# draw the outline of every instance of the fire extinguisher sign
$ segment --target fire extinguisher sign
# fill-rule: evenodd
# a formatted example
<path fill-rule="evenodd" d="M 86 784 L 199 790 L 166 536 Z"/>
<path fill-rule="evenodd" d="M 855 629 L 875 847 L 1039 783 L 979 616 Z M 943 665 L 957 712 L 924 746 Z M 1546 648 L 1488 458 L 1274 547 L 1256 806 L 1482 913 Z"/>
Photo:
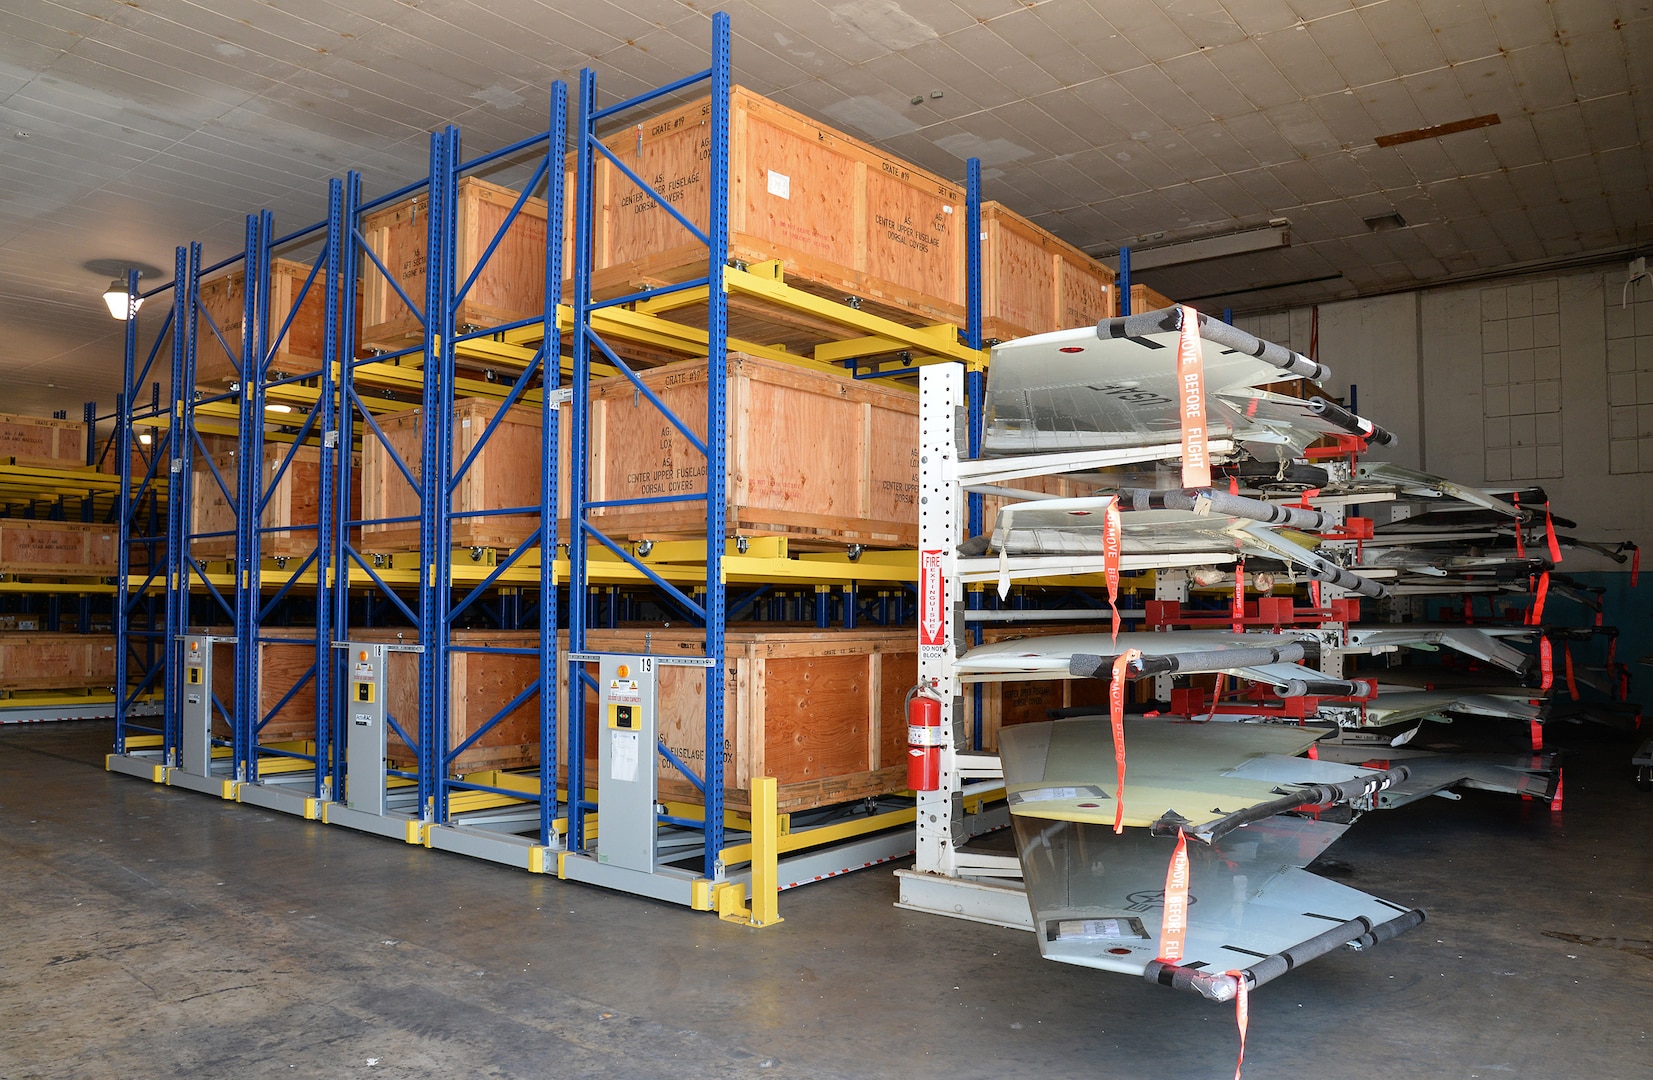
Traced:
<path fill-rule="evenodd" d="M 920 568 L 920 597 L 919 640 L 920 648 L 945 646 L 945 627 L 944 608 L 946 591 L 942 568 L 942 550 L 936 549 L 921 551 Z"/>

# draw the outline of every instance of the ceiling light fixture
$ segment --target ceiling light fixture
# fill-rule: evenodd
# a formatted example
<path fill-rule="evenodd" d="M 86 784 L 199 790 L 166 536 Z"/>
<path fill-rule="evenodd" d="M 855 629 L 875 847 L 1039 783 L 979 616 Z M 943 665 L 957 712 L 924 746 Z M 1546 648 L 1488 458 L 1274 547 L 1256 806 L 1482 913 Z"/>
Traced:
<path fill-rule="evenodd" d="M 1192 239 L 1140 250 L 1132 248 L 1130 254 L 1132 272 L 1285 247 L 1291 244 L 1290 223 L 1285 218 L 1272 219 L 1267 227 Z"/>
<path fill-rule="evenodd" d="M 112 280 L 103 294 L 103 299 L 112 317 L 118 320 L 125 321 L 136 315 L 143 301 L 143 297 L 129 294 L 127 281 L 117 278 Z"/>
<path fill-rule="evenodd" d="M 264 406 L 266 412 L 275 413 L 292 413 L 294 410 L 291 405 L 280 403 L 269 403 Z"/>

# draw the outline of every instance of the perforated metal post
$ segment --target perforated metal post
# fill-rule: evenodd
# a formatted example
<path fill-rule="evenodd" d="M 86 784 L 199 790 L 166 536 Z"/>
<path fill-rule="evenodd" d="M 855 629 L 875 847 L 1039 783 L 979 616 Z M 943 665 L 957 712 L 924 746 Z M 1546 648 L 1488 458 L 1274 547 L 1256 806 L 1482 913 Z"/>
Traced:
<path fill-rule="evenodd" d="M 585 594 L 587 489 L 590 362 L 592 343 L 590 339 L 594 157 L 596 98 L 595 74 L 589 69 L 580 71 L 579 133 L 576 160 L 573 314 L 571 429 L 569 443 L 569 508 L 571 527 L 569 550 L 569 651 L 581 653 L 586 647 L 587 606 Z M 586 808 L 585 744 L 583 723 L 570 722 L 568 729 L 567 767 L 569 792 L 567 846 L 570 851 L 584 851 Z M 569 717 L 584 717 L 583 665 L 570 663 L 567 669 L 567 696 L 564 703 Z"/>
<path fill-rule="evenodd" d="M 714 662 L 706 676 L 704 873 L 709 879 L 721 879 L 724 811 L 725 597 L 721 569 L 726 530 L 727 382 L 727 295 L 724 284 L 729 238 L 728 207 L 729 190 L 730 26 L 728 15 L 720 12 L 713 16 L 709 237 L 707 491 L 706 656 Z"/>
<path fill-rule="evenodd" d="M 236 496 L 235 589 L 234 624 L 236 629 L 235 662 L 236 677 L 232 723 L 232 755 L 234 780 L 256 780 L 258 723 L 261 718 L 257 646 L 260 600 L 261 513 L 263 498 L 263 422 L 265 398 L 265 357 L 267 337 L 269 243 L 272 223 L 268 210 L 247 217 L 245 249 L 242 352 L 238 369 L 240 378 L 238 466 Z"/>
<path fill-rule="evenodd" d="M 563 273 L 560 229 L 547 228 L 546 280 L 542 343 L 539 354 L 542 376 L 542 426 L 541 463 L 543 482 L 541 493 L 539 618 L 540 636 L 540 805 L 539 844 L 549 846 L 554 842 L 553 825 L 557 810 L 556 775 L 558 756 L 557 719 L 560 704 L 556 695 L 558 610 L 555 568 L 557 548 L 559 411 L 554 392 L 561 384 L 561 355 L 557 313 L 557 298 Z M 564 222 L 565 170 L 560 167 L 567 141 L 568 96 L 566 83 L 554 81 L 550 97 L 550 122 L 547 145 L 548 175 L 548 222 Z M 570 799 L 578 802 L 577 792 Z"/>
<path fill-rule="evenodd" d="M 427 229 L 427 274 L 421 476 L 421 561 L 422 565 L 420 687 L 419 807 L 422 820 L 443 821 L 446 813 L 439 777 L 446 756 L 449 707 L 449 610 L 451 603 L 451 501 L 450 490 L 453 402 L 453 322 L 455 215 L 455 171 L 460 146 L 458 129 L 451 125 L 432 136 Z"/>

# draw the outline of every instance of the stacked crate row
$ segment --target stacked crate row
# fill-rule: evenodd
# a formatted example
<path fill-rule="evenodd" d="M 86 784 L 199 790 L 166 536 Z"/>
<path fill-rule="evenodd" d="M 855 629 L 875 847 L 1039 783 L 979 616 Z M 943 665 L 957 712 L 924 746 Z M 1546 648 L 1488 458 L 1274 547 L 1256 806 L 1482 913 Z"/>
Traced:
<path fill-rule="evenodd" d="M 113 688 L 115 676 L 115 640 L 105 617 L 95 617 L 74 632 L 42 629 L 50 623 L 34 610 L 0 613 L 0 706 L 15 693 L 35 691 L 107 692 Z M 60 584 L 64 595 L 75 595 L 77 584 L 109 581 L 117 572 L 118 529 L 114 525 L 18 516 L 0 517 L 0 581 Z M 0 466 L 18 471 L 22 484 L 32 471 L 60 479 L 63 473 L 86 472 L 88 429 L 84 422 L 0 414 Z M 72 621 L 66 615 L 58 625 Z"/>
<path fill-rule="evenodd" d="M 730 112 L 730 259 L 751 268 L 778 263 L 788 286 L 911 326 L 964 326 L 967 317 L 965 195 L 962 187 L 737 87 Z M 865 381 L 739 352 L 729 356 L 728 534 L 785 537 L 794 548 L 909 548 L 917 544 L 918 400 L 909 387 Z M 777 775 L 783 808 L 803 808 L 904 789 L 902 697 L 917 675 L 912 631 L 777 631 L 728 633 L 726 782 L 731 806 L 742 807 L 751 776 Z M 1095 322 L 1117 311 L 1112 272 L 1008 208 L 988 202 L 981 215 L 983 337 L 1004 339 Z M 458 186 L 456 277 L 466 281 L 513 207 L 523 209 L 472 283 L 454 323 L 463 330 L 534 321 L 544 313 L 546 204 L 475 177 Z M 616 501 L 705 490 L 705 459 L 623 376 L 592 382 L 588 430 L 590 500 Z M 705 248 L 664 209 L 599 158 L 595 182 L 594 293 L 612 297 L 705 274 Z M 501 421 L 454 495 L 453 545 L 510 550 L 539 528 L 536 514 L 465 517 L 466 512 L 538 504 L 541 408 L 520 404 Z M 359 296 L 362 346 L 396 352 L 418 340 L 422 325 L 400 298 L 425 295 L 427 204 L 423 195 L 366 214 L 359 231 L 396 282 L 369 266 Z M 708 103 L 696 101 L 610 140 L 610 149 L 695 223 L 705 226 Z M 527 646 L 536 635 L 455 631 L 448 745 L 457 746 L 536 676 L 535 656 L 464 653 L 464 647 Z M 825 307 L 802 312 L 737 294 L 730 297 L 730 337 L 799 354 L 852 335 Z M 708 376 L 705 360 L 617 345 L 651 391 L 704 437 Z M 314 452 L 302 449 L 269 500 L 264 526 L 291 530 L 266 539 L 265 557 L 302 558 L 314 544 Z M 379 438 L 368 435 L 353 473 L 352 516 L 372 520 L 416 515 L 420 499 Z M 687 505 L 597 507 L 590 522 L 617 541 L 703 538 L 705 513 Z M 704 760 L 702 669 L 674 668 L 661 693 L 667 743 L 683 761 Z M 528 701 L 465 752 L 455 772 L 537 765 L 537 702 Z M 314 660 L 314 641 L 299 631 L 292 641 L 263 641 L 261 711 L 273 708 Z M 587 646 L 601 650 L 698 648 L 699 636 L 640 629 L 590 632 Z M 455 404 L 453 461 L 464 461 L 502 404 L 478 397 Z M 196 532 L 233 529 L 233 508 L 209 471 L 195 468 Z M 419 476 L 422 415 L 411 408 L 380 419 L 390 449 Z M 418 551 L 416 522 L 369 523 L 352 542 L 368 553 Z M 313 703 L 295 694 L 262 730 L 268 742 L 296 738 L 314 727 Z M 320 315 L 302 312 L 291 321 L 312 331 L 288 337 L 291 371 L 320 366 Z M 559 536 L 568 537 L 568 404 L 563 405 L 559 452 Z M 277 268 L 285 286 L 273 290 L 272 328 L 285 318 L 306 268 Z M 220 328 L 240 310 L 234 281 L 215 294 Z M 663 771 L 662 791 L 674 798 L 696 799 L 692 786 Z M 225 537 L 197 552 L 233 555 L 233 537 Z M 288 449 L 275 443 L 264 451 L 272 473 Z M 564 268 L 571 268 L 572 224 L 564 219 Z M 692 327 L 692 307 L 657 312 Z M 233 455 L 226 450 L 218 471 L 233 481 Z M 400 765 L 413 761 L 393 740 L 389 756 Z"/>

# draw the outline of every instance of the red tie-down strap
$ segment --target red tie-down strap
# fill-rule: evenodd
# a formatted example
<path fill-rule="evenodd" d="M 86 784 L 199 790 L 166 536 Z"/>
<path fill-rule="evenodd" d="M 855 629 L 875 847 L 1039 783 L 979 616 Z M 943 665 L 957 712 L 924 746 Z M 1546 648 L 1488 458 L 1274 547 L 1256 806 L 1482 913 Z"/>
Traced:
<path fill-rule="evenodd" d="M 1514 534 L 1517 558 L 1525 560 L 1524 533 L 1524 524 L 1521 518 L 1519 496 L 1518 492 L 1511 495 L 1516 513 Z"/>
<path fill-rule="evenodd" d="M 1540 576 L 1534 602 L 1530 611 L 1527 624 L 1534 626 L 1542 626 L 1542 617 L 1547 597 L 1549 585 L 1549 572 L 1545 571 Z"/>
<path fill-rule="evenodd" d="M 1570 643 L 1563 643 L 1565 681 L 1570 698 L 1574 702 L 1580 700 L 1575 680 L 1573 662 L 1571 652 Z"/>
<path fill-rule="evenodd" d="M 1115 658 L 1109 690 L 1110 714 L 1117 768 L 1116 813 L 1113 827 L 1115 834 L 1123 833 L 1123 798 L 1126 770 L 1126 758 L 1123 723 L 1124 715 L 1124 690 L 1128 665 L 1142 657 L 1139 649 L 1129 649 Z"/>
<path fill-rule="evenodd" d="M 1641 552 L 1639 546 L 1633 549 L 1630 578 L 1630 586 L 1633 590 L 1637 585 L 1639 577 L 1639 569 Z"/>
<path fill-rule="evenodd" d="M 1248 988 L 1244 973 L 1237 970 L 1230 970 L 1224 973 L 1235 979 L 1237 988 L 1235 1000 L 1236 1020 L 1240 1043 L 1235 1075 L 1235 1080 L 1241 1080 L 1249 1018 Z"/>
<path fill-rule="evenodd" d="M 1234 633 L 1239 634 L 1244 632 L 1245 575 L 1244 560 L 1236 562 L 1234 590 L 1232 604 L 1232 628 Z"/>
<path fill-rule="evenodd" d="M 1559 565 L 1562 561 L 1562 557 L 1554 527 L 1553 520 L 1548 501 L 1545 505 L 1545 525 L 1547 546 L 1552 564 Z"/>
<path fill-rule="evenodd" d="M 1179 828 L 1176 844 L 1168 868 L 1165 886 L 1161 933 L 1161 946 L 1159 958 L 1167 963 L 1180 964 L 1185 955 L 1185 945 L 1188 922 L 1188 901 L 1190 885 L 1190 870 L 1184 831 Z"/>
<path fill-rule="evenodd" d="M 1120 570 L 1122 546 L 1122 523 L 1117 499 L 1110 499 L 1104 517 L 1103 543 L 1105 576 L 1111 612 L 1112 639 L 1116 644 L 1121 622 L 1117 602 L 1120 583 Z"/>
<path fill-rule="evenodd" d="M 1198 316 L 1193 308 L 1183 305 L 1181 309 L 1181 324 L 1177 356 L 1183 456 L 1182 467 L 1182 486 L 1186 489 L 1203 489 L 1212 486 L 1206 427 L 1206 399 L 1201 342 L 1198 331 Z"/>

